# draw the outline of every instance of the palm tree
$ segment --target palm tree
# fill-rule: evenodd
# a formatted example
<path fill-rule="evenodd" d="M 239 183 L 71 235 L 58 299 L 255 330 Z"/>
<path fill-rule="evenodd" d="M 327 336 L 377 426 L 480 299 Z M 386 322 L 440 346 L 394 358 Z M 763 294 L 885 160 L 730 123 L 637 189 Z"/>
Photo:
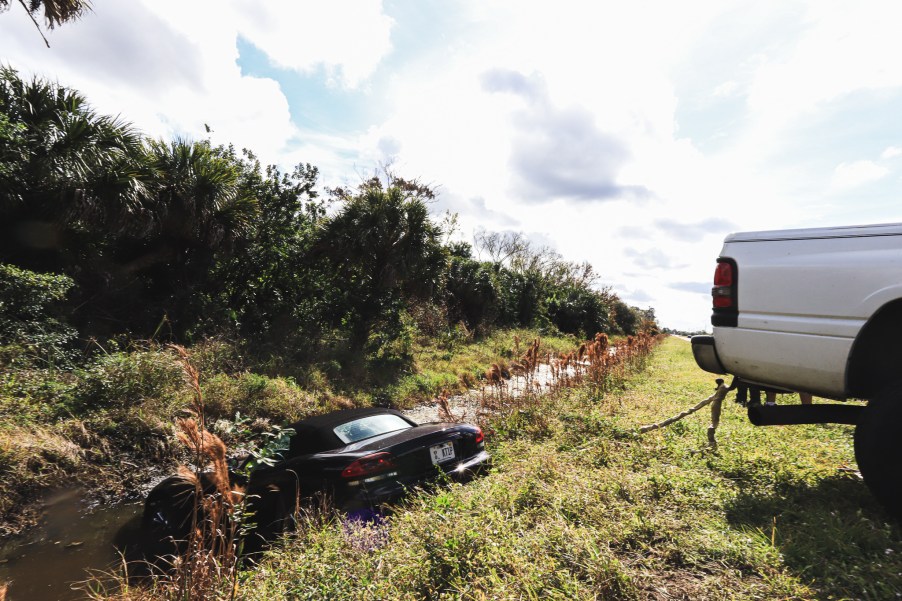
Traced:
<path fill-rule="evenodd" d="M 120 118 L 96 114 L 78 92 L 36 77 L 24 81 L 13 68 L 0 67 L 0 224 L 0 259 L 26 265 L 43 251 L 59 251 L 65 237 L 95 235 L 114 236 L 126 233 L 140 235 L 149 231 L 153 223 L 150 203 L 153 199 L 151 184 L 153 174 L 142 159 L 143 147 L 140 134 Z"/>
<path fill-rule="evenodd" d="M 351 329 L 351 346 L 358 351 L 365 346 L 370 335 L 377 327 L 386 333 L 399 324 L 400 307 L 404 300 L 430 298 L 445 267 L 446 259 L 440 243 L 441 230 L 429 217 L 426 201 L 433 195 L 429 188 L 399 179 L 392 179 L 386 189 L 377 178 L 365 183 L 356 196 L 344 192 L 341 197 L 345 204 L 341 211 L 325 224 L 316 251 L 323 254 L 331 265 L 332 274 L 344 289 L 349 315 L 345 317 Z"/>
<path fill-rule="evenodd" d="M 177 261 L 186 249 L 199 249 L 211 253 L 221 249 L 230 250 L 235 241 L 252 233 L 258 210 L 257 199 L 244 193 L 239 183 L 240 171 L 236 162 L 216 151 L 206 142 L 175 141 L 149 141 L 145 148 L 145 161 L 153 175 L 153 194 L 152 213 L 156 221 L 153 241 L 137 256 L 132 258 L 124 268 L 126 272 L 133 273 L 157 263 Z"/>
<path fill-rule="evenodd" d="M 47 26 L 51 29 L 61 24 L 78 18 L 91 9 L 90 3 L 84 0 L 17 0 L 25 8 L 32 17 L 42 12 Z M 0 0 L 0 10 L 8 10 L 12 0 Z"/>
<path fill-rule="evenodd" d="M 85 0 L 18 0 L 19 4 L 25 9 L 46 44 L 49 48 L 49 43 L 44 35 L 36 18 L 39 13 L 43 13 L 44 20 L 48 28 L 52 29 L 65 22 L 76 20 L 91 9 L 90 3 Z M 0 11 L 8 10 L 11 4 L 11 0 L 0 0 Z"/>
<path fill-rule="evenodd" d="M 252 231 L 258 209 L 255 198 L 242 191 L 236 160 L 204 143 L 147 141 L 127 123 L 118 118 L 96 114 L 78 92 L 38 78 L 23 80 L 14 69 L 0 66 L 0 260 L 38 271 L 63 272 L 75 277 L 82 300 L 91 304 L 90 310 L 103 310 L 106 319 L 126 323 L 145 305 L 158 322 L 162 313 L 172 314 L 182 308 L 173 309 L 203 281 L 214 259 Z"/>

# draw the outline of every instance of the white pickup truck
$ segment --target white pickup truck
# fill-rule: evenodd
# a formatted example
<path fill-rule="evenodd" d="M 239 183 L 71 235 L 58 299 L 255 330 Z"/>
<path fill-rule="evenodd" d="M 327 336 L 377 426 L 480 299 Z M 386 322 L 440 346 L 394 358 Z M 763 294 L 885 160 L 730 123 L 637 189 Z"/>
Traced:
<path fill-rule="evenodd" d="M 717 262 L 713 290 L 713 336 L 693 336 L 692 347 L 697 364 L 708 372 L 733 375 L 739 401 L 748 406 L 750 418 L 757 426 L 810 423 L 846 423 L 855 425 L 855 455 L 866 484 L 891 513 L 902 517 L 902 224 L 876 225 L 736 233 L 727 237 Z M 824 403 L 770 406 L 760 403 L 762 391 L 800 391 L 835 400 L 867 399 L 869 404 Z"/>

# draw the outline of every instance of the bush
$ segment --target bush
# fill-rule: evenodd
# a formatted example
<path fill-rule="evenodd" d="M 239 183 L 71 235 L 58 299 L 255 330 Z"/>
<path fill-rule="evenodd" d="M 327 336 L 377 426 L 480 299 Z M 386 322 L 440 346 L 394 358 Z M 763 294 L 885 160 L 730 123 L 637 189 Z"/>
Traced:
<path fill-rule="evenodd" d="M 585 287 L 567 286 L 552 289 L 547 301 L 548 313 L 550 320 L 561 332 L 586 337 L 591 336 L 598 332 L 607 332 L 611 330 L 611 325 L 608 318 L 609 308 L 598 293 Z"/>
<path fill-rule="evenodd" d="M 285 378 L 271 378 L 251 373 L 244 373 L 234 376 L 218 374 L 208 379 L 202 386 L 206 409 L 209 418 L 229 418 L 237 413 L 260 418 L 268 418 L 278 423 L 295 420 L 322 409 L 322 405 L 308 393 L 300 389 L 292 380 Z"/>
<path fill-rule="evenodd" d="M 148 401 L 158 402 L 167 405 L 177 399 L 183 389 L 183 373 L 181 367 L 172 354 L 158 350 L 142 350 L 144 351 L 120 352 L 100 356 L 88 367 L 78 371 L 79 380 L 72 402 L 76 410 L 91 409 L 135 407 Z"/>
<path fill-rule="evenodd" d="M 493 322 L 496 316 L 499 291 L 492 265 L 487 263 L 481 263 L 468 257 L 453 256 L 450 263 L 446 284 L 450 317 L 464 321 L 470 329 L 478 328 L 484 324 Z"/>
<path fill-rule="evenodd" d="M 77 333 L 61 319 L 58 308 L 74 284 L 72 279 L 63 275 L 41 274 L 0 263 L 0 347 L 5 347 L 0 356 L 5 364 L 19 364 L 36 360 L 49 365 L 62 365 L 71 363 L 72 354 L 70 345 Z"/>

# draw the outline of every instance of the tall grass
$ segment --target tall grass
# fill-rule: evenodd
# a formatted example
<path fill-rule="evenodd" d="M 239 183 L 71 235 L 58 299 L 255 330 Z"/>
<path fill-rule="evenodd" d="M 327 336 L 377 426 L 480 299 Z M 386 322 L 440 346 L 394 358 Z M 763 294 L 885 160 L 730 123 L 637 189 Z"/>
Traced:
<path fill-rule="evenodd" d="M 166 490 L 188 498 L 178 499 L 190 514 L 190 522 L 183 539 L 169 541 L 174 554 L 147 560 L 162 571 L 152 570 L 153 577 L 146 588 L 129 587 L 125 581 L 118 582 L 118 592 L 113 596 L 124 599 L 167 599 L 183 601 L 201 601 L 217 598 L 234 598 L 241 561 L 242 519 L 246 517 L 245 491 L 231 481 L 226 459 L 227 449 L 222 440 L 206 428 L 205 402 L 200 383 L 200 375 L 183 346 L 171 345 L 179 358 L 187 385 L 192 392 L 192 400 L 189 410 L 190 415 L 177 420 L 178 438 L 190 452 L 191 465 L 179 467 L 177 479 L 170 479 Z"/>
<path fill-rule="evenodd" d="M 584 388 L 597 398 L 622 385 L 628 376 L 644 368 L 646 360 L 654 348 L 663 339 L 643 332 L 636 336 L 628 336 L 615 345 L 611 344 L 606 334 L 600 333 L 591 340 L 580 343 L 571 351 L 557 351 L 544 347 L 540 338 L 535 338 L 521 350 L 521 339 L 515 335 L 513 351 L 516 358 L 510 362 L 500 358 L 485 371 L 477 415 L 472 417 L 477 421 L 531 408 L 542 403 L 540 397 L 550 394 L 554 395 L 575 387 Z M 464 416 L 455 416 L 445 394 L 437 399 L 442 417 L 460 422 Z"/>
<path fill-rule="evenodd" d="M 724 408 L 719 452 L 707 448 L 706 419 L 688 419 L 641 437 L 637 428 L 709 395 L 713 379 L 696 368 L 686 343 L 672 338 L 642 360 L 628 345 L 621 352 L 645 371 L 625 367 L 625 380 L 616 375 L 600 379 L 609 389 L 601 395 L 582 365 L 584 384 L 530 397 L 520 409 L 500 412 L 489 418 L 488 444 L 495 466 L 483 479 L 411 495 L 382 525 L 356 530 L 331 520 L 310 522 L 263 561 L 259 569 L 241 574 L 239 596 L 245 599 L 711 599 L 890 599 L 902 593 L 902 535 L 847 469 L 852 457 L 848 426 L 754 427 L 732 405 Z"/>

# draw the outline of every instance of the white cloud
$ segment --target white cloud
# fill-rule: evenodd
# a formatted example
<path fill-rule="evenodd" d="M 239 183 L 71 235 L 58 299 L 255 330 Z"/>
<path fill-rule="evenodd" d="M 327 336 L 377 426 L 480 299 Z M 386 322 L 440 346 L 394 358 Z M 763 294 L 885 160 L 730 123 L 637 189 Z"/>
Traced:
<path fill-rule="evenodd" d="M 713 92 L 714 97 L 728 98 L 736 95 L 739 89 L 739 83 L 731 80 L 718 85 Z"/>
<path fill-rule="evenodd" d="M 648 21 L 648 6 L 565 4 L 554 9 L 569 18 L 553 22 L 535 4 L 498 2 L 470 7 L 478 20 L 470 30 L 478 32 L 480 23 L 491 23 L 489 36 L 463 39 L 440 68 L 412 65 L 393 81 L 393 114 L 360 141 L 373 149 L 387 135 L 399 142 L 398 168 L 442 184 L 445 192 L 463 198 L 484 198 L 486 210 L 459 204 L 463 229 L 481 226 L 490 214 L 515 217 L 524 231 L 544 233 L 568 259 L 592 261 L 606 282 L 648 292 L 664 322 L 698 329 L 707 322 L 711 304 L 672 284 L 709 281 L 722 236 L 729 231 L 817 225 L 812 219 L 830 220 L 830 207 L 812 214 L 805 202 L 823 199 L 823 185 L 834 173 L 809 173 L 801 169 L 809 157 L 779 157 L 795 119 L 818 110 L 818 105 L 856 90 L 895 86 L 895 75 L 865 64 L 876 47 L 892 48 L 897 43 L 884 24 L 877 26 L 878 42 L 853 28 L 875 19 L 853 15 L 848 22 L 813 4 L 781 14 L 780 28 L 762 28 L 765 42 L 751 38 L 750 53 L 742 58 L 747 79 L 730 79 L 713 88 L 721 98 L 747 98 L 743 111 L 717 151 L 703 151 L 675 129 L 677 77 L 721 61 L 721 49 L 733 41 L 716 36 L 724 22 L 743 32 L 751 11 L 759 22 L 763 17 L 753 4 L 698 3 L 676 6 L 665 3 L 655 5 L 656 19 Z M 642 203 L 622 195 L 603 203 L 569 201 L 563 188 L 547 185 L 542 173 L 559 174 L 570 186 L 579 184 L 581 163 L 596 179 L 648 189 L 652 196 Z M 817 55 L 839 37 L 846 55 L 840 82 L 831 82 L 829 64 Z M 607 155 L 583 140 L 599 131 L 622 146 L 620 157 L 592 168 L 592 161 Z M 655 220 L 672 226 L 653 248 L 629 248 L 640 228 L 647 232 Z M 569 136 L 553 116 L 581 115 L 580 136 Z M 680 62 L 689 57 L 704 57 L 706 64 Z M 494 74 L 492 91 L 486 90 L 485 74 Z M 560 160 L 572 170 L 564 172 L 555 167 Z M 530 151 L 528 166 L 517 158 Z M 876 60 L 885 67 L 892 58 L 881 57 Z M 854 166 L 848 176 L 864 177 Z M 699 241 L 708 230 L 718 234 Z"/>
<path fill-rule="evenodd" d="M 860 161 L 846 162 L 840 164 L 835 168 L 831 182 L 831 188 L 835 191 L 846 191 L 878 180 L 886 176 L 890 172 L 887 168 L 867 160 L 858 160 Z"/>
<path fill-rule="evenodd" d="M 381 0 L 330 0 L 326 2 L 299 2 L 295 0 L 268 0 L 264 3 L 252 3 L 233 0 L 232 5 L 237 17 L 235 23 L 240 34 L 268 55 L 275 65 L 307 73 L 322 65 L 327 70 L 333 83 L 355 87 L 368 77 L 391 49 L 390 34 L 393 22 L 383 11 Z"/>
<path fill-rule="evenodd" d="M 883 159 L 891 159 L 896 157 L 902 155 L 902 148 L 895 146 L 889 146 L 882 152 L 881 157 Z"/>
<path fill-rule="evenodd" d="M 383 15 L 379 1 L 312 3 L 286 2 L 249 3 L 210 0 L 122 2 L 95 0 L 92 14 L 48 33 L 52 48 L 46 50 L 26 15 L 15 6 L 0 18 L 0 39 L 4 40 L 4 60 L 19 70 L 54 79 L 81 91 L 100 112 L 119 114 L 150 135 L 168 137 L 179 135 L 197 139 L 205 137 L 204 124 L 211 125 L 213 141 L 251 148 L 265 161 L 281 161 L 314 139 L 321 143 L 301 160 L 320 158 L 326 163 L 334 163 L 344 141 L 330 140 L 318 132 L 302 133 L 292 121 L 287 98 L 277 81 L 242 74 L 237 64 L 239 34 L 271 55 L 276 64 L 304 72 L 321 66 L 337 85 L 359 86 L 388 52 L 391 20 Z"/>
<path fill-rule="evenodd" d="M 781 54 L 763 56 L 749 94 L 748 103 L 755 114 L 754 139 L 772 147 L 774 139 L 779 139 L 780 131 L 794 124 L 800 115 L 816 113 L 826 104 L 857 90 L 875 90 L 897 88 L 902 84 L 902 72 L 898 69 L 897 58 L 902 52 L 902 37 L 897 34 L 899 11 L 897 4 L 877 0 L 852 3 L 829 1 L 804 2 L 805 13 L 797 34 Z"/>

